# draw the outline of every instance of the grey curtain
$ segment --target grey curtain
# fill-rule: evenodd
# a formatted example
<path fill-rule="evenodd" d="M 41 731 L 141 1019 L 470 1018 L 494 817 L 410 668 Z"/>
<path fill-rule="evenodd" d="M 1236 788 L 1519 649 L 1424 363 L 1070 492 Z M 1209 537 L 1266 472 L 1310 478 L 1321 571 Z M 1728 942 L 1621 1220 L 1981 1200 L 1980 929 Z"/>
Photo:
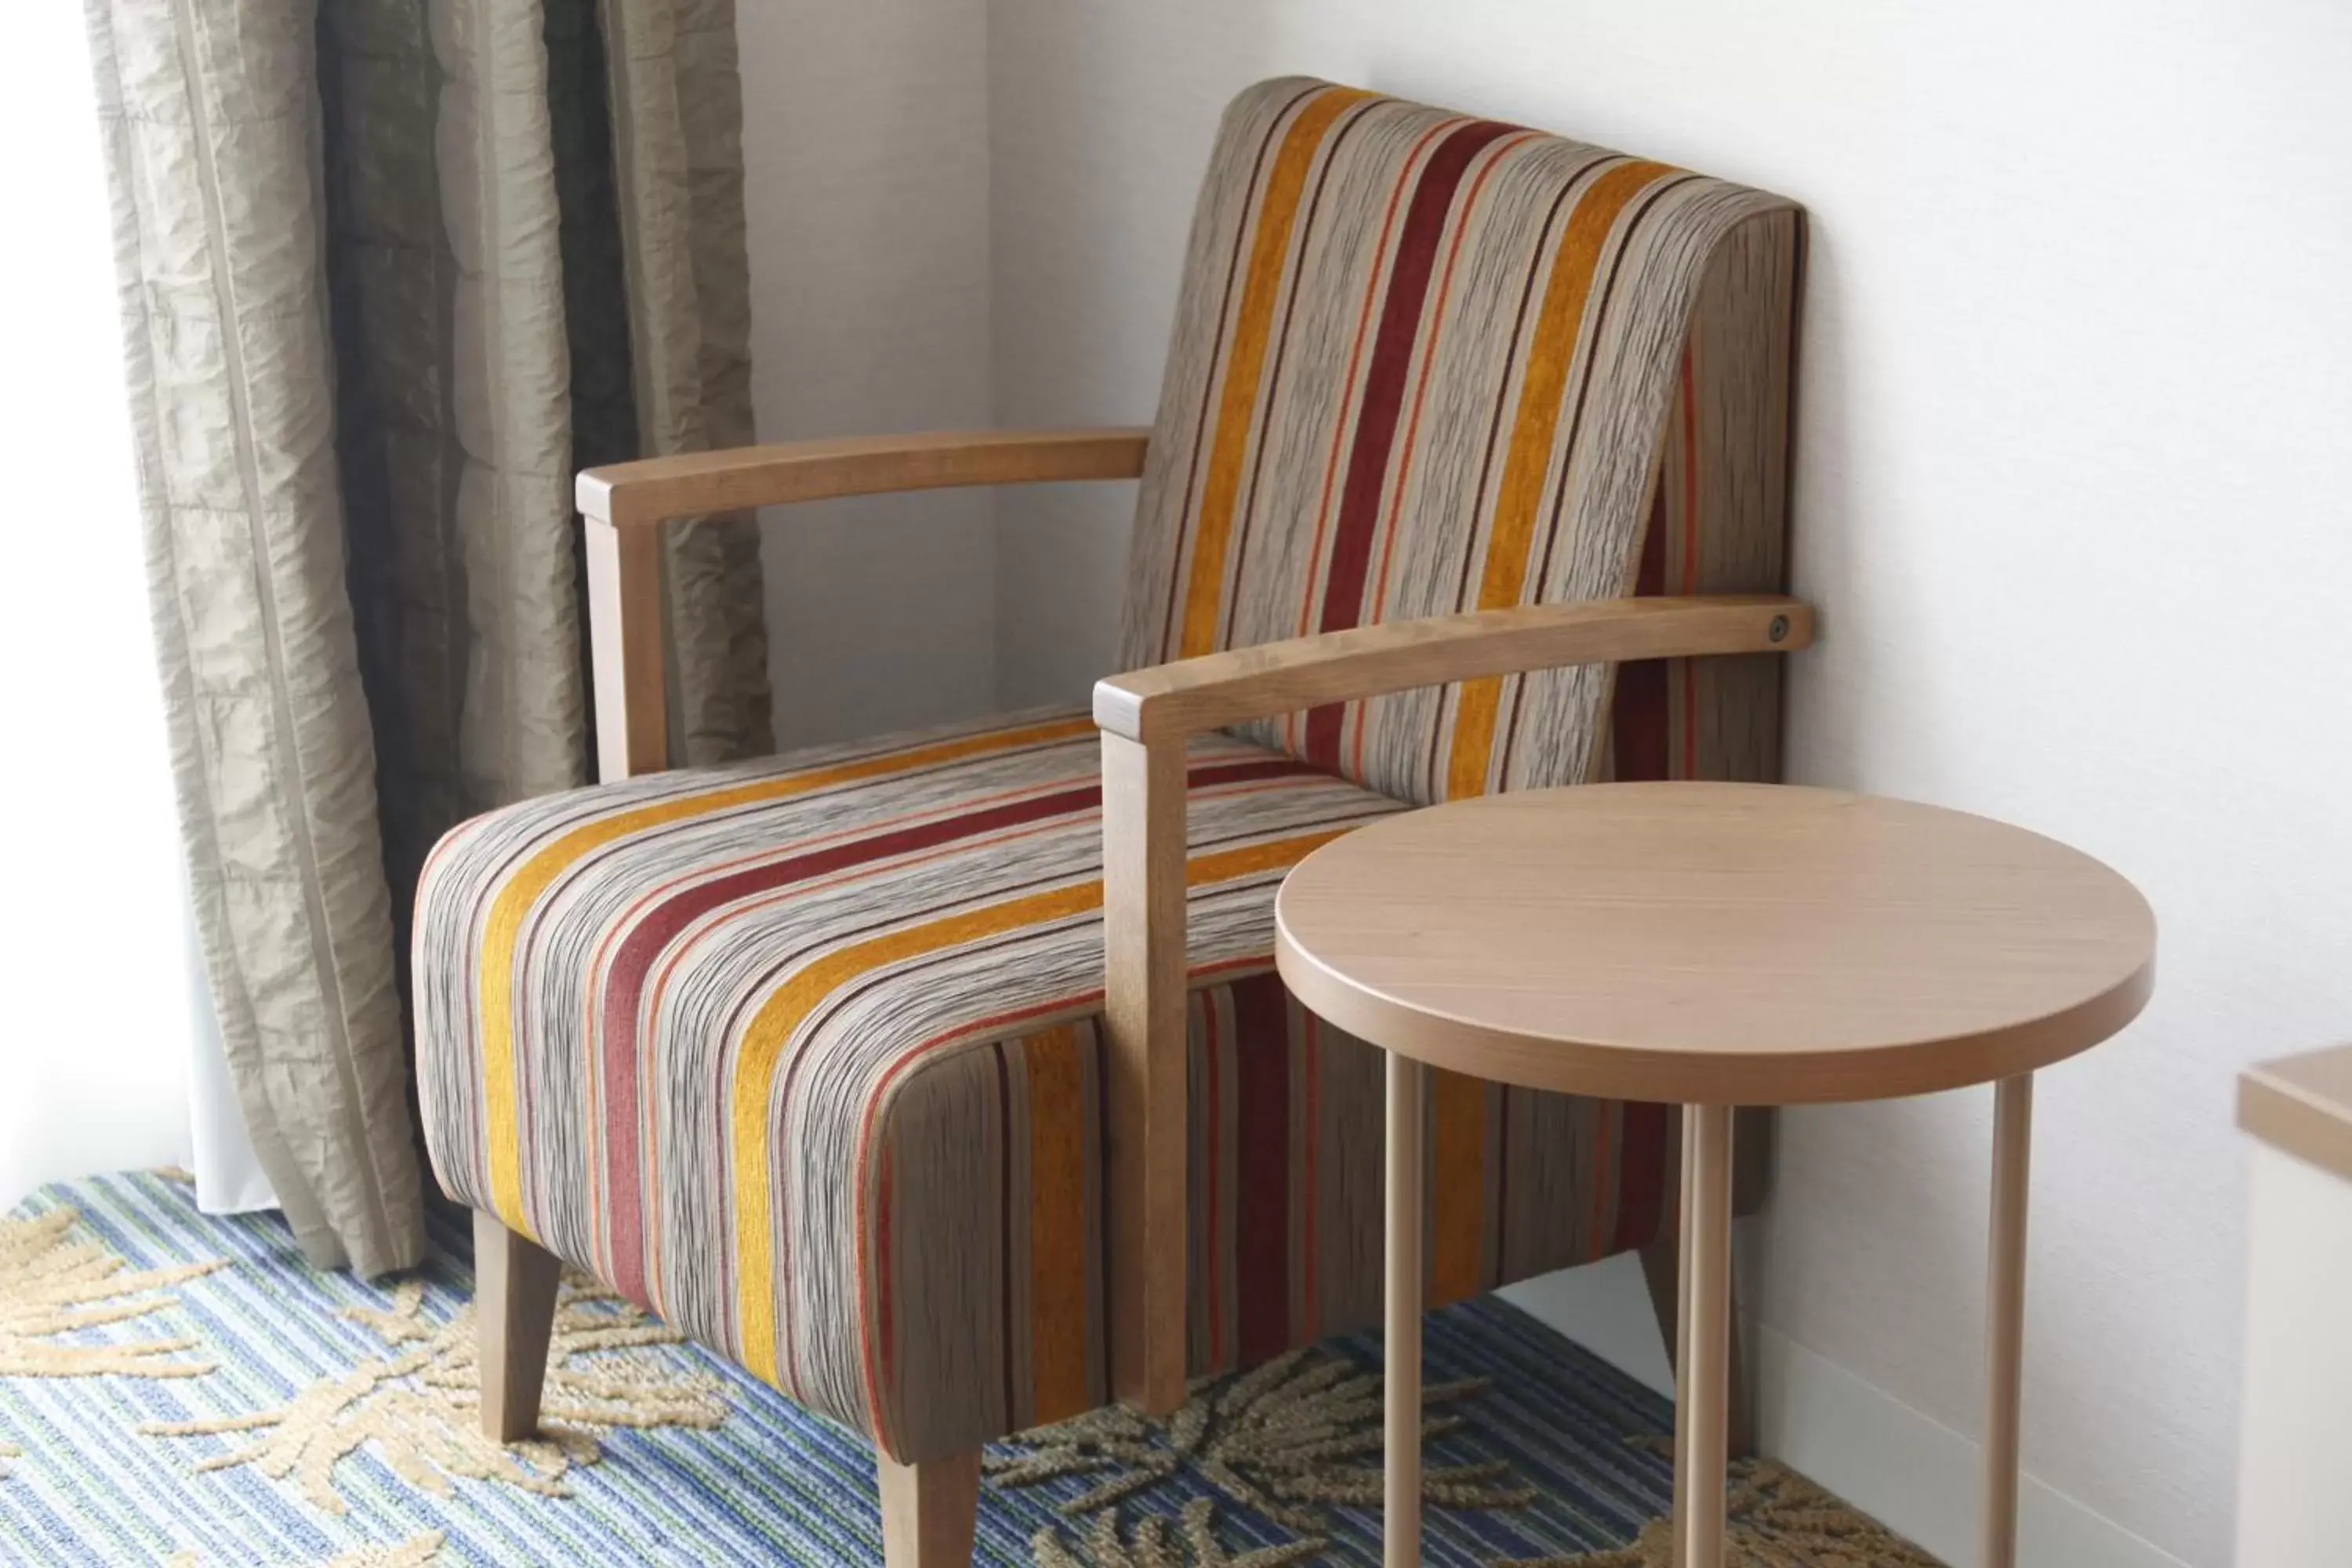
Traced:
<path fill-rule="evenodd" d="M 401 997 L 407 904 L 421 859 L 450 824 L 495 804 L 583 782 L 592 751 L 572 472 L 579 466 L 749 439 L 748 315 L 732 0 L 86 0 L 110 170 L 128 366 L 161 673 L 205 965 L 247 1129 L 308 1256 L 372 1275 L 417 1262 L 425 1250 Z M 756 544 L 744 519 L 714 519 L 675 530 L 667 553 L 678 757 L 709 763 L 771 746 Z"/>

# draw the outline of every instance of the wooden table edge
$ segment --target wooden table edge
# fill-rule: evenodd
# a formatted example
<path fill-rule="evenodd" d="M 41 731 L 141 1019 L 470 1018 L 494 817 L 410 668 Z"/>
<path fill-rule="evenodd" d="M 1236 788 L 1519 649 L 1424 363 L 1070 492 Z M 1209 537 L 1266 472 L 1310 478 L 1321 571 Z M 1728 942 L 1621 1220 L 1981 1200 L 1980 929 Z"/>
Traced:
<path fill-rule="evenodd" d="M 1788 1105 L 1864 1102 L 1964 1089 L 2040 1070 L 2082 1053 L 2119 1033 L 2144 1010 L 2153 992 L 2154 955 L 2112 986 L 2059 1012 L 1973 1034 L 1890 1046 L 1830 1050 L 1718 1054 L 1571 1041 L 1496 1028 L 1393 1000 L 1335 973 L 1297 943 L 1277 918 L 1275 963 L 1285 984 L 1308 1012 L 1377 1047 L 1412 1057 L 1426 1065 L 1512 1086 L 1618 1100 L 1685 1104 Z"/>

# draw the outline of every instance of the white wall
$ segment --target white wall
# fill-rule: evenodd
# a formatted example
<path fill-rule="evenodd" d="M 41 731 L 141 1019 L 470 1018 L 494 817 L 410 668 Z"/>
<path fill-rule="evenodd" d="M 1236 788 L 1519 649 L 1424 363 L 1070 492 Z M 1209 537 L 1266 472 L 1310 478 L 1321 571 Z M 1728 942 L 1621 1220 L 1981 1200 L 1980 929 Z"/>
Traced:
<path fill-rule="evenodd" d="M 2042 1482 L 2189 1563 L 2222 1563 L 2231 1536 L 2244 1193 L 2228 1099 L 2238 1064 L 2352 1034 L 2352 752 L 2340 728 L 2352 658 L 2352 15 L 2333 0 L 1984 0 L 1969 6 L 1535 0 L 1198 0 L 1183 6 L 987 0 L 985 48 L 959 56 L 985 76 L 988 211 L 938 219 L 942 246 L 988 232 L 984 269 L 932 258 L 961 300 L 982 279 L 993 324 L 992 405 L 1003 423 L 1144 419 L 1153 402 L 1192 192 L 1222 102 L 1257 77 L 1306 70 L 1564 131 L 1784 191 L 1812 212 L 1796 503 L 1798 588 L 1823 605 L 1823 644 L 1800 658 L 1791 701 L 1793 775 L 1982 809 L 2074 840 L 2140 880 L 2164 924 L 2158 1000 L 2125 1038 L 2044 1078 L 2039 1133 L 2025 1456 Z M 1934 1423 L 1973 1431 L 1987 1108 L 1981 1095 L 1790 1116 L 1759 1256 L 1759 1317 L 1783 1342 Z M 1111 488 L 999 500 L 995 687 L 1006 700 L 1078 696 L 1107 666 L 1129 496 Z M 812 347 L 762 348 L 767 402 L 836 426 L 930 395 L 898 355 L 919 336 L 869 319 L 879 258 L 844 236 L 808 262 L 753 209 L 766 288 L 791 293 Z M 944 135 L 936 109 L 888 89 L 949 51 L 912 33 L 824 64 L 828 79 L 879 68 L 892 109 L 858 110 L 905 145 Z M 848 322 L 891 327 L 845 402 L 799 378 L 864 353 Z M 806 105 L 770 111 L 767 135 L 830 123 Z M 983 0 L 929 0 L 961 40 Z M 963 167 L 975 143 L 932 139 L 923 155 Z M 823 21 L 796 3 L 767 48 Z"/>
<path fill-rule="evenodd" d="M 1154 59 L 1160 45 L 1188 35 L 1189 5 L 1157 18 L 1131 6 L 996 2 L 990 6 L 992 264 L 995 412 L 1005 426 L 1150 424 L 1156 406 L 1192 196 L 1222 100 L 1244 80 L 1213 54 L 1206 70 L 1188 69 L 1200 51 L 1190 45 Z M 1134 486 L 1039 487 L 998 496 L 1000 696 L 1007 706 L 1081 700 L 1112 658 Z"/>
<path fill-rule="evenodd" d="M 2159 908 L 2165 942 L 2158 1003 L 2126 1038 L 2046 1078 L 2040 1119 L 2027 1464 L 2054 1487 L 2192 1563 L 2222 1563 L 2230 1538 L 2242 1240 L 2242 1164 L 2227 1111 L 2238 1064 L 2352 1032 L 2352 752 L 2339 727 L 2352 658 L 2352 16 L 2326 0 L 1892 7 L 1689 0 L 1612 7 L 1541 0 L 1328 0 L 1149 7 L 994 0 L 992 38 L 999 410 L 1129 416 L 1151 397 L 1190 190 L 1223 99 L 1255 77 L 1302 69 L 1556 128 L 1787 192 L 1812 212 L 1796 506 L 1798 588 L 1823 605 L 1824 644 L 1801 660 L 1791 700 L 1793 774 L 2001 814 L 2077 842 L 2137 878 Z M 1980 1095 L 1790 1116 L 1759 1256 L 1763 1322 L 1948 1426 L 1974 1430 L 1986 1106 Z M 1034 577 L 1005 556 L 1002 622 L 1110 591 L 1113 556 L 1073 555 Z M 1071 640 L 1055 673 L 1073 691 L 1108 658 L 1101 639 Z"/>
<path fill-rule="evenodd" d="M 990 425 L 986 0 L 768 0 L 739 7 L 753 318 L 754 398 L 761 439 Z M 945 491 L 771 509 L 762 523 L 778 735 L 786 744 L 839 738 L 984 711 L 994 704 L 996 678 L 995 552 L 992 499 L 983 491 Z"/>

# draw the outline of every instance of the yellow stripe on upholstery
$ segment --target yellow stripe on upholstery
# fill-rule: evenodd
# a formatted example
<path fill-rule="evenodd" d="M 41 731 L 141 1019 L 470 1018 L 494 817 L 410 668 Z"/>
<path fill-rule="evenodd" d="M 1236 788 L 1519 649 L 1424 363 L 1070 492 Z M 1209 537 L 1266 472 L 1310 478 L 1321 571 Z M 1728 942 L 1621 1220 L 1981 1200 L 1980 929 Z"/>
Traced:
<path fill-rule="evenodd" d="M 1429 1076 L 1434 1123 L 1432 1192 L 1432 1260 L 1429 1305 L 1433 1308 L 1469 1298 L 1478 1292 L 1486 1211 L 1486 1085 L 1483 1079 L 1444 1069 L 1432 1069 Z"/>
<path fill-rule="evenodd" d="M 1328 132 L 1347 109 L 1375 95 L 1355 89 L 1330 89 L 1320 93 L 1300 112 L 1284 139 L 1259 206 L 1255 234 L 1231 341 L 1192 546 L 1180 651 L 1186 658 L 1213 651 L 1223 600 L 1226 554 L 1268 346 L 1297 213 L 1308 173 Z"/>
<path fill-rule="evenodd" d="M 1607 171 L 1577 201 L 1560 239 L 1534 331 L 1487 543 L 1477 609 L 1513 608 L 1522 602 L 1540 506 L 1550 475 L 1556 436 L 1583 320 L 1605 242 L 1624 208 L 1641 190 L 1672 168 L 1654 162 L 1632 161 Z M 1457 702 L 1445 790 L 1448 800 L 1483 794 L 1489 772 L 1502 680 L 1486 678 L 1463 683 Z"/>
<path fill-rule="evenodd" d="M 782 800 L 832 785 L 881 778 L 1027 745 L 1076 738 L 1094 731 L 1091 718 L 1082 717 L 956 738 L 889 753 L 659 800 L 583 825 L 538 850 L 499 889 L 482 938 L 480 989 L 487 1139 L 493 1202 L 500 1221 L 520 1234 L 537 1239 L 524 1215 L 514 1041 L 514 973 L 521 927 L 533 904 L 563 873 L 594 850 L 634 833 L 750 805 Z"/>
<path fill-rule="evenodd" d="M 770 994 L 746 1026 L 736 1066 L 730 1105 L 732 1192 L 736 1213 L 740 1357 L 746 1369 L 772 1384 L 778 1384 L 771 1094 L 785 1048 L 817 1005 L 837 990 L 875 969 L 1005 932 L 1081 915 L 1100 909 L 1102 882 L 1091 880 L 947 915 L 823 953 L 793 973 Z M 1196 887 L 1287 867 L 1347 830 L 1332 829 L 1203 855 L 1188 865 L 1188 885 Z"/>

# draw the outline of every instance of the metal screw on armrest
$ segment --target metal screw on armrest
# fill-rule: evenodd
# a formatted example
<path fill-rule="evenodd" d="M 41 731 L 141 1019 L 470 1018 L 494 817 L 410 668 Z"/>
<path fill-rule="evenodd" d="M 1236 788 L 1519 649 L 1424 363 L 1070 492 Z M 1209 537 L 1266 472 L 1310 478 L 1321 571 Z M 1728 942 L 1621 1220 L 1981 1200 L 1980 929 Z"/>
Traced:
<path fill-rule="evenodd" d="M 1776 616 L 1769 624 L 1768 633 L 1769 640 L 1776 644 L 1785 639 L 1790 630 L 1790 624 L 1786 616 Z"/>

